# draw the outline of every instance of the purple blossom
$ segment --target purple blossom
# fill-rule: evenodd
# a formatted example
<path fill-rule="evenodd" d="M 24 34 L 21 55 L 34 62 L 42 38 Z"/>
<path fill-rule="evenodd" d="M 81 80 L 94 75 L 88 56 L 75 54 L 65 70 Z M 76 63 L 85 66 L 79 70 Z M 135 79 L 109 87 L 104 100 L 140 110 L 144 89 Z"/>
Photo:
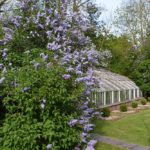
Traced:
<path fill-rule="evenodd" d="M 46 11 L 50 14 L 52 14 L 52 10 L 50 8 L 46 8 Z"/>
<path fill-rule="evenodd" d="M 21 26 L 20 25 L 19 21 L 16 17 L 15 19 L 12 19 L 13 24 L 17 27 Z"/>
<path fill-rule="evenodd" d="M 94 110 L 93 108 L 89 108 L 85 110 L 90 114 L 91 114 L 95 111 Z"/>
<path fill-rule="evenodd" d="M 61 26 L 59 26 L 57 30 L 57 31 L 62 32 L 63 31 L 63 27 Z"/>
<path fill-rule="evenodd" d="M 70 68 L 69 66 L 66 70 L 69 72 L 73 72 L 74 70 L 74 68 L 70 66 Z"/>
<path fill-rule="evenodd" d="M 90 124 L 88 124 L 84 126 L 84 131 L 88 132 L 92 130 L 94 129 L 92 128 L 96 125 Z"/>
<path fill-rule="evenodd" d="M 73 126 L 77 124 L 78 122 L 78 120 L 77 119 L 73 119 L 67 124 L 72 127 Z"/>
<path fill-rule="evenodd" d="M 84 139 L 84 143 L 86 140 L 86 138 L 88 134 L 83 132 L 81 135 L 81 138 Z"/>
<path fill-rule="evenodd" d="M 66 0 L 61 0 L 62 3 L 66 3 Z"/>
<path fill-rule="evenodd" d="M 70 77 L 72 76 L 68 74 L 64 74 L 63 77 L 65 80 L 72 78 Z"/>
<path fill-rule="evenodd" d="M 77 75 L 83 75 L 83 72 L 78 70 L 76 72 Z"/>
<path fill-rule="evenodd" d="M 22 90 L 22 92 L 27 92 L 32 88 L 28 87 L 24 87 Z"/>
<path fill-rule="evenodd" d="M 38 27 L 42 29 L 44 29 L 44 26 L 42 24 L 38 24 Z"/>
<path fill-rule="evenodd" d="M 83 120 L 79 120 L 79 124 L 83 125 L 84 124 L 88 123 L 90 121 L 86 119 Z"/>
<path fill-rule="evenodd" d="M 80 147 L 75 147 L 74 150 L 81 150 Z"/>
<path fill-rule="evenodd" d="M 48 43 L 47 47 L 49 50 L 53 50 L 53 51 L 57 50 L 61 48 L 61 45 L 57 44 L 59 43 L 53 42 L 52 43 Z"/>
<path fill-rule="evenodd" d="M 87 146 L 85 150 L 95 150 L 94 147 L 90 146 Z"/>
<path fill-rule="evenodd" d="M 67 64 L 71 61 L 72 57 L 71 54 L 65 54 L 65 55 L 62 59 L 62 64 Z"/>
<path fill-rule="evenodd" d="M 4 60 L 6 60 L 7 54 L 5 51 L 3 51 L 2 56 Z"/>
<path fill-rule="evenodd" d="M 47 147 L 48 150 L 52 148 L 52 144 L 48 144 Z"/>
<path fill-rule="evenodd" d="M 52 34 L 52 31 L 47 31 L 46 33 L 48 38 L 50 38 Z"/>
<path fill-rule="evenodd" d="M 85 96 L 86 94 L 87 96 L 91 94 L 91 90 L 86 90 L 85 92 Z M 87 81 L 85 84 L 87 85 Z M 93 85 L 92 83 L 90 86 Z"/>
<path fill-rule="evenodd" d="M 7 33 L 5 33 L 5 35 L 4 39 L 5 43 L 10 42 L 8 41 L 12 40 L 12 35 L 11 35 Z"/>
<path fill-rule="evenodd" d="M 46 21 L 45 21 L 46 23 L 45 23 L 47 27 L 50 24 L 50 21 L 51 21 L 49 16 L 46 17 Z M 48 36 L 48 37 L 50 37 Z M 47 31 L 48 32 L 48 31 Z M 48 34 L 48 33 L 47 33 Z"/>
<path fill-rule="evenodd" d="M 100 115 L 100 112 L 94 112 L 93 115 Z"/>
<path fill-rule="evenodd" d="M 95 140 L 90 140 L 88 143 L 89 146 L 93 146 L 94 147 L 96 145 L 97 141 Z"/>
<path fill-rule="evenodd" d="M 13 30 L 7 27 L 3 27 L 4 32 L 12 35 L 13 34 Z"/>
<path fill-rule="evenodd" d="M 47 61 L 48 59 L 48 55 L 46 55 L 43 53 L 41 53 L 40 56 L 42 57 L 43 61 Z"/>

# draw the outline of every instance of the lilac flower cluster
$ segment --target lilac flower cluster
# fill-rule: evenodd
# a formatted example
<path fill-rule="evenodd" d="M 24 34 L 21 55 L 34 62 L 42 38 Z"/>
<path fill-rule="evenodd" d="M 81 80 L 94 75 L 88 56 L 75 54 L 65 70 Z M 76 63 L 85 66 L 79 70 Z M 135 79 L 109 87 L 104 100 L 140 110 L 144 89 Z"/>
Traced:
<path fill-rule="evenodd" d="M 0 39 L 0 45 L 6 45 L 11 39 L 12 41 L 13 30 L 9 28 L 5 27 L 2 28 L 2 29 L 4 33 L 4 35 L 3 39 Z"/>
<path fill-rule="evenodd" d="M 86 101 L 85 102 L 84 101 L 80 107 L 81 110 L 83 110 L 83 112 L 79 119 L 75 119 L 69 120 L 71 121 L 67 124 L 72 127 L 79 125 L 82 126 L 83 130 L 82 134 L 81 132 L 81 137 L 82 141 L 77 147 L 76 146 L 74 150 L 81 150 L 82 144 L 83 143 L 87 145 L 86 150 L 94 150 L 94 147 L 97 142 L 96 140 L 90 140 L 89 142 L 90 137 L 88 133 L 93 130 L 93 129 L 95 126 L 95 125 L 90 123 L 90 120 L 91 118 L 96 116 L 99 115 L 99 112 L 94 112 L 96 111 L 92 108 L 90 108 L 88 107 L 89 103 L 90 102 Z"/>
<path fill-rule="evenodd" d="M 84 150 L 95 150 L 94 147 L 96 145 L 97 141 L 95 140 L 90 140 L 87 145 L 86 149 Z"/>
<path fill-rule="evenodd" d="M 22 89 L 22 93 L 23 91 L 24 93 L 29 91 L 31 88 L 29 87 L 25 87 Z"/>
<path fill-rule="evenodd" d="M 34 13 L 27 17 L 22 18 L 17 16 L 13 20 L 15 27 L 22 27 L 28 32 L 29 24 L 33 24 L 34 28 L 27 34 L 28 38 L 34 38 L 35 40 L 39 38 L 41 34 L 46 35 L 46 39 L 48 42 L 46 46 L 48 50 L 52 51 L 54 54 L 54 59 L 62 65 L 66 67 L 67 75 L 68 76 L 64 75 L 63 78 L 70 78 L 73 74 L 77 75 L 76 82 L 81 82 L 85 84 L 85 94 L 90 94 L 92 85 L 93 87 L 97 83 L 95 78 L 93 78 L 93 66 L 98 63 L 98 58 L 99 56 L 95 49 L 95 46 L 92 44 L 90 39 L 83 34 L 89 26 L 86 21 L 83 20 L 81 14 L 74 12 L 67 14 L 65 8 L 65 1 L 62 1 L 61 10 L 60 14 L 55 7 L 47 7 L 47 5 L 52 6 L 52 2 L 46 2 L 45 6 L 41 7 L 44 9 L 39 9 L 39 3 L 34 0 L 29 1 L 27 0 L 26 1 L 22 0 L 19 4 L 20 9 L 22 12 L 26 12 L 34 10 Z M 41 56 L 43 60 L 47 62 L 48 56 L 43 53 Z M 34 65 L 37 70 L 38 65 L 34 63 Z M 74 25 L 72 28 L 72 23 Z"/>

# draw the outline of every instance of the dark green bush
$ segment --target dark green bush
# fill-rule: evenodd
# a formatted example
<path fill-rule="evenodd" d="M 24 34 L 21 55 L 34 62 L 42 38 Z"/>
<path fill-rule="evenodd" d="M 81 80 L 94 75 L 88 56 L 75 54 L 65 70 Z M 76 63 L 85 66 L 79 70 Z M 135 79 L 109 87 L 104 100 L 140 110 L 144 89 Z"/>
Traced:
<path fill-rule="evenodd" d="M 142 105 L 146 105 L 147 101 L 144 97 L 142 100 L 141 98 L 141 103 Z"/>
<path fill-rule="evenodd" d="M 138 104 L 135 100 L 134 103 L 133 101 L 131 105 L 132 107 L 133 108 L 137 108 L 138 106 Z"/>
<path fill-rule="evenodd" d="M 77 107 L 76 105 L 79 100 L 78 97 L 82 90 L 82 86 L 73 84 L 74 78 L 72 77 L 66 80 L 61 76 L 65 73 L 64 68 L 54 65 L 49 69 L 44 69 L 46 68 L 41 66 L 38 71 L 31 66 L 26 66 L 19 69 L 15 71 L 11 71 L 7 73 L 7 79 L 5 85 L 5 92 L 7 93 L 7 97 L 4 98 L 3 103 L 7 111 L 6 117 L 2 128 L 0 128 L 0 137 L 4 137 L 1 140 L 0 138 L 2 149 L 29 150 L 45 150 L 48 144 L 52 144 L 54 150 L 69 150 L 74 148 L 80 140 L 79 130 L 75 128 L 71 128 L 68 123 L 71 119 L 77 117 Z M 8 81 L 13 81 L 14 78 L 16 83 L 15 88 L 13 84 Z"/>
<path fill-rule="evenodd" d="M 121 104 L 120 107 L 120 111 L 122 112 L 126 112 L 127 110 L 127 105 L 125 104 Z"/>
<path fill-rule="evenodd" d="M 102 109 L 101 112 L 102 117 L 109 117 L 110 115 L 110 109 L 107 107 L 106 107 Z"/>
<path fill-rule="evenodd" d="M 150 102 L 150 97 L 147 97 L 147 101 Z"/>

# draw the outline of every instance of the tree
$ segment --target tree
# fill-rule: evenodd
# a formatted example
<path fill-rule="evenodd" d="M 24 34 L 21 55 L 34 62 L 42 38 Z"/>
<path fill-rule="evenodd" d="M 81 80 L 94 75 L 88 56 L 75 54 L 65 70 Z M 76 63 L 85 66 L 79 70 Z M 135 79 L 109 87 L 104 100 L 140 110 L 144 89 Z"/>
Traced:
<path fill-rule="evenodd" d="M 146 35 L 147 31 L 149 27 L 149 23 L 150 19 L 149 20 L 150 14 L 149 16 L 150 6 L 150 1 L 146 0 L 128 0 L 127 2 L 123 3 L 122 2 L 122 6 L 116 10 L 116 17 L 115 23 L 117 27 L 121 29 L 122 32 L 128 34 L 134 46 L 135 45 L 139 45 L 137 44 L 143 45 Z"/>
<path fill-rule="evenodd" d="M 148 59 L 143 61 L 142 61 L 137 68 L 132 74 L 132 78 L 137 84 L 138 85 L 139 85 L 144 94 L 144 96 L 149 97 L 150 95 L 150 59 Z"/>

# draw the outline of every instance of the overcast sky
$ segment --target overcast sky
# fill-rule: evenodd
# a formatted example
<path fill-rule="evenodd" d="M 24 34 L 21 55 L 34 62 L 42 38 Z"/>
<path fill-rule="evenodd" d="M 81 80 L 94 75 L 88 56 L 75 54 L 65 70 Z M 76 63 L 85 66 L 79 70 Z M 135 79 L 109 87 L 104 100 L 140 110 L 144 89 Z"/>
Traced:
<path fill-rule="evenodd" d="M 100 4 L 105 7 L 106 11 L 105 10 L 102 14 L 103 19 L 106 20 L 104 19 L 109 20 L 112 16 L 110 15 L 113 15 L 115 9 L 120 6 L 120 5 L 122 1 L 123 0 L 96 0 L 97 3 Z"/>

